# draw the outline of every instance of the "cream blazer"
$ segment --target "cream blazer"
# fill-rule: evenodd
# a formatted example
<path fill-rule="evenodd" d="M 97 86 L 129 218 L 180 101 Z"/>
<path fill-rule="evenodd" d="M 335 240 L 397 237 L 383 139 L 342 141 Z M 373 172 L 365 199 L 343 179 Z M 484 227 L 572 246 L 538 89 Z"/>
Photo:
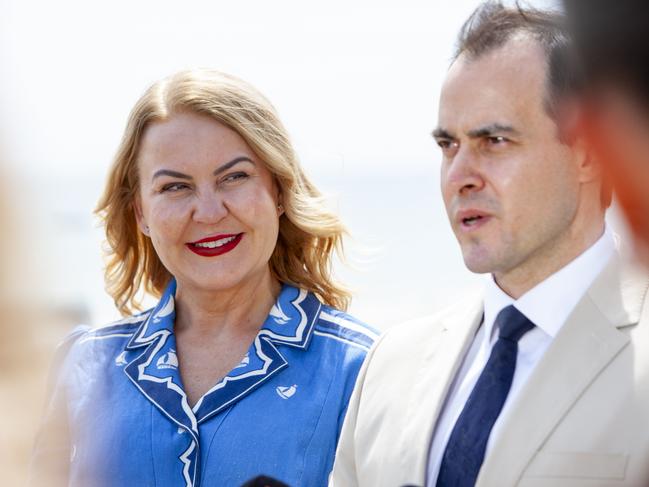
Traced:
<path fill-rule="evenodd" d="M 538 487 L 649 486 L 649 306 L 645 303 L 649 278 L 617 257 L 611 261 L 582 298 L 536 367 L 506 419 L 482 466 L 476 487 Z M 388 331 L 371 352 L 359 376 L 342 431 L 329 487 L 400 487 L 405 485 L 424 486 L 432 434 L 447 392 L 482 320 L 483 305 L 478 296 L 438 315 L 399 326 Z"/>

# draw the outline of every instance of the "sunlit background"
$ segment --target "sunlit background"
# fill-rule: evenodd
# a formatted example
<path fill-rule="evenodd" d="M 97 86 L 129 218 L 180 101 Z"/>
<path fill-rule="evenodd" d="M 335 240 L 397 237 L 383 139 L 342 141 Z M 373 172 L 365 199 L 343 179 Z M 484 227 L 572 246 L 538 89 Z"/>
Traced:
<path fill-rule="evenodd" d="M 224 1 L 48 2 L 2 0 L 0 106 L 2 110 L 2 138 L 5 157 L 13 163 L 4 183 L 16 191 L 11 203 L 20 212 L 24 231 L 20 264 L 25 267 L 21 284 L 39 292 L 52 308 L 74 320 L 99 325 L 119 317 L 103 288 L 101 246 L 103 234 L 92 214 L 131 106 L 150 83 L 181 68 L 213 67 L 249 80 L 272 100 L 289 130 L 306 169 L 347 223 L 352 236 L 347 245 L 351 267 L 338 266 L 338 273 L 356 292 L 351 312 L 379 329 L 433 310 L 476 280 L 465 269 L 447 223 L 438 188 L 439 153 L 429 134 L 436 122 L 437 97 L 459 27 L 478 2 L 471 0 L 448 2 L 417 1 L 385 2 Z"/>
<path fill-rule="evenodd" d="M 353 237 L 347 241 L 349 266 L 337 266 L 337 275 L 356 291 L 350 313 L 380 329 L 435 310 L 480 284 L 482 278 L 467 272 L 447 222 L 439 191 L 439 153 L 429 134 L 436 124 L 437 97 L 460 25 L 478 3 L 474 0 L 381 2 L 377 1 L 188 1 L 150 0 L 99 2 L 69 1 L 0 0 L 0 203 L 3 261 L 1 299 L 18 309 L 45 310 L 29 320 L 6 320 L 5 347 L 23 346 L 25 356 L 46 349 L 20 337 L 30 327 L 33 336 L 59 338 L 78 321 L 97 326 L 120 317 L 103 289 L 102 231 L 92 213 L 132 105 L 150 83 L 182 68 L 212 67 L 240 76 L 260 89 L 274 103 L 293 138 L 305 169 L 341 214 Z M 29 444 L 36 421 L 30 422 L 23 441 Z M 39 403 L 36 395 L 7 401 Z M 545 7 L 555 2 L 533 2 Z"/>

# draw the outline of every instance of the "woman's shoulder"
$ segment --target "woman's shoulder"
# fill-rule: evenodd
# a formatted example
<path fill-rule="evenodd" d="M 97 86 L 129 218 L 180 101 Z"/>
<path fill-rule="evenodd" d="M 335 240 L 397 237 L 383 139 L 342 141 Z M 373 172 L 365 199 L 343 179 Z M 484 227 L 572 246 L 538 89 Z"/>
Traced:
<path fill-rule="evenodd" d="M 80 358 L 91 352 L 96 360 L 100 351 L 108 354 L 106 355 L 118 354 L 122 351 L 149 315 L 152 310 L 150 310 L 96 327 L 85 325 L 79 325 L 69 332 L 58 346 L 57 353 L 60 357 L 71 355 Z"/>
<path fill-rule="evenodd" d="M 346 350 L 348 349 L 361 351 L 363 355 L 368 352 L 379 336 L 379 332 L 375 329 L 345 312 L 323 304 L 319 312 L 313 331 L 314 335 L 320 337 L 325 340 L 329 340 L 340 348 Z"/>

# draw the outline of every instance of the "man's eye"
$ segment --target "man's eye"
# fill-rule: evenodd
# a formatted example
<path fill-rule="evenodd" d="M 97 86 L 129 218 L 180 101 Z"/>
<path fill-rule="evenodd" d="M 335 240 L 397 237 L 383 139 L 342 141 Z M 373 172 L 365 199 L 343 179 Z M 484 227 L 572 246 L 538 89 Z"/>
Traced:
<path fill-rule="evenodd" d="M 438 139 L 437 141 L 437 145 L 443 150 L 451 148 L 454 144 L 454 142 L 450 140 L 446 139 Z"/>
<path fill-rule="evenodd" d="M 500 136 L 490 136 L 492 137 L 487 137 L 487 141 L 492 145 L 498 145 L 503 144 L 510 141 L 506 137 Z"/>

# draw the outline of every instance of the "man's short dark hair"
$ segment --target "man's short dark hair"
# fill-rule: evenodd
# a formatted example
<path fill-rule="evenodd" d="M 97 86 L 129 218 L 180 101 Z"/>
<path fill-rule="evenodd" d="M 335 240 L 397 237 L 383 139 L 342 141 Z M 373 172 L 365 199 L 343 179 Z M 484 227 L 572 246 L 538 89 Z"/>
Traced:
<path fill-rule="evenodd" d="M 528 35 L 540 44 L 546 55 L 548 63 L 547 88 L 545 103 L 549 114 L 555 119 L 557 108 L 563 98 L 572 93 L 581 86 L 582 78 L 579 64 L 574 62 L 573 45 L 566 28 L 565 16 L 561 12 L 524 7 L 517 3 L 514 7 L 506 7 L 500 1 L 486 0 L 474 11 L 461 28 L 458 38 L 453 60 L 463 55 L 472 60 L 501 47 L 514 37 L 523 34 Z"/>
<path fill-rule="evenodd" d="M 453 60 L 462 55 L 467 56 L 469 60 L 478 58 L 504 45 L 517 35 L 525 34 L 538 41 L 546 55 L 547 61 L 546 94 L 543 101 L 547 112 L 552 119 L 557 120 L 563 102 L 581 90 L 584 84 L 584 69 L 575 53 L 576 49 L 572 38 L 569 34 L 565 15 L 557 11 L 543 10 L 523 6 L 517 2 L 514 7 L 506 7 L 500 1 L 486 0 L 475 10 L 463 25 L 458 36 L 456 49 Z M 610 206 L 612 194 L 608 184 L 604 183 L 601 198 L 603 207 Z M 590 0 L 574 0 L 574 3 L 580 3 L 590 5 Z M 618 0 L 597 0 L 601 2 L 614 2 Z M 559 129 L 558 136 L 564 141 L 563 135 Z"/>

